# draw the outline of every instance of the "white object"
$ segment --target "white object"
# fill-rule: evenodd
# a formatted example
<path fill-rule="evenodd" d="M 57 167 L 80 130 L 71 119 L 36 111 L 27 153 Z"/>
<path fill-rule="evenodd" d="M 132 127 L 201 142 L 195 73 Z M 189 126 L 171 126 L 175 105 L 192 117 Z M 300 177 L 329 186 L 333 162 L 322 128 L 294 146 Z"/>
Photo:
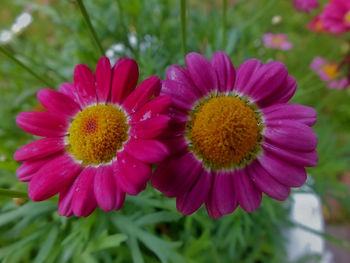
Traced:
<path fill-rule="evenodd" d="M 277 16 L 273 16 L 271 20 L 271 23 L 274 25 L 280 24 L 282 21 L 282 17 L 279 15 L 275 15 Z"/>
<path fill-rule="evenodd" d="M 10 42 L 13 38 L 13 33 L 11 31 L 7 30 L 4 30 L 0 32 L 0 43 L 1 43 L 5 44 Z"/>
<path fill-rule="evenodd" d="M 23 12 L 17 17 L 14 24 L 12 25 L 11 30 L 14 34 L 18 34 L 30 25 L 32 21 L 32 15 L 28 12 Z"/>
<path fill-rule="evenodd" d="M 288 241 L 286 247 L 289 260 L 295 261 L 307 255 L 312 254 L 320 255 L 323 259 L 319 262 L 326 263 L 333 263 L 331 252 L 326 251 L 324 238 L 321 236 L 297 226 L 286 231 L 285 235 Z M 292 196 L 293 200 L 293 204 L 291 209 L 290 220 L 295 223 L 316 231 L 321 232 L 325 231 L 324 221 L 322 211 L 322 207 L 320 199 L 315 193 L 311 192 L 307 193 L 294 193 Z"/>

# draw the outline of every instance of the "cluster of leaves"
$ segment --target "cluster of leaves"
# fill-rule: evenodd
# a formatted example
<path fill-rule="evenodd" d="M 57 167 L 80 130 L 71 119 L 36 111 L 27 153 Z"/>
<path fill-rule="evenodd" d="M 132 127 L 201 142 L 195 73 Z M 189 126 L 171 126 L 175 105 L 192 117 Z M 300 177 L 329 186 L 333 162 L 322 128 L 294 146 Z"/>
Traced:
<path fill-rule="evenodd" d="M 36 263 L 59 262 L 82 262 L 86 263 L 105 262 L 134 262 L 196 262 L 280 262 L 284 255 L 275 251 L 283 251 L 283 243 L 280 235 L 276 235 L 280 229 L 288 227 L 288 223 L 280 219 L 286 217 L 287 209 L 276 202 L 266 199 L 261 209 L 255 213 L 249 214 L 239 209 L 233 214 L 216 221 L 210 220 L 203 209 L 192 216 L 184 217 L 176 211 L 174 201 L 165 198 L 152 189 L 148 189 L 138 196 L 128 198 L 125 208 L 119 212 L 105 213 L 100 209 L 87 218 L 66 218 L 58 216 L 56 202 L 50 201 L 39 203 L 27 202 L 19 207 L 13 203 L 4 204 L 0 211 L 0 228 L 2 232 L 0 240 L 0 258 L 5 262 L 32 262 Z"/>
<path fill-rule="evenodd" d="M 53 200 L 37 203 L 27 201 L 22 205 L 18 205 L 8 198 L 0 198 L 0 262 L 9 262 L 153 262 L 287 262 L 281 230 L 291 225 L 288 219 L 289 200 L 283 204 L 264 198 L 262 206 L 258 211 L 248 214 L 239 209 L 232 214 L 217 220 L 210 219 L 203 208 L 193 215 L 184 217 L 176 211 L 174 200 L 165 198 L 154 189 L 150 188 L 135 197 L 130 197 L 121 211 L 108 213 L 98 210 L 87 219 L 60 217 L 57 212 L 57 201 Z M 290 1 L 268 0 L 247 0 L 228 1 L 227 18 L 227 37 L 223 38 L 221 10 L 220 1 L 188 1 L 187 36 L 187 50 L 200 52 L 209 57 L 215 50 L 224 50 L 230 55 L 236 67 L 246 59 L 256 57 L 265 62 L 274 59 L 283 61 L 300 85 L 293 101 L 315 107 L 319 113 L 319 119 L 316 129 L 319 139 L 320 164 L 309 171 L 315 180 L 311 187 L 323 198 L 330 192 L 341 201 L 349 212 L 350 197 L 343 185 L 337 179 L 337 175 L 349 170 L 350 144 L 350 116 L 349 95 L 344 91 L 331 91 L 307 68 L 314 56 L 327 54 L 329 59 L 340 60 L 342 50 L 334 47 L 343 45 L 342 40 L 312 33 L 306 29 L 307 15 L 293 13 Z M 1 2 L 0 27 L 9 27 L 16 15 L 29 5 L 34 18 L 29 28 L 6 46 L 11 53 L 55 88 L 62 82 L 71 81 L 74 65 L 81 63 L 94 67 L 99 56 L 99 52 L 92 39 L 75 1 L 50 1 L 45 5 L 38 1 L 13 0 Z M 115 44 L 123 44 L 124 48 L 117 56 L 133 56 L 140 66 L 141 78 L 155 74 L 164 78 L 166 67 L 172 64 L 184 65 L 181 42 L 180 5 L 178 0 L 115 0 L 84 1 L 102 45 L 105 49 Z M 34 139 L 29 135 L 24 133 L 15 124 L 15 116 L 21 111 L 30 110 L 38 106 L 35 93 L 45 86 L 17 64 L 0 54 L 0 187 L 26 191 L 26 184 L 17 182 L 15 174 L 18 165 L 12 157 L 16 148 Z M 267 50 L 261 43 L 261 37 L 266 32 L 286 32 L 295 47 L 289 52 Z M 271 25 L 271 17 L 279 14 L 284 20 L 278 25 Z M 137 45 L 130 41 L 130 34 L 137 36 Z M 142 45 L 150 39 L 150 44 Z"/>

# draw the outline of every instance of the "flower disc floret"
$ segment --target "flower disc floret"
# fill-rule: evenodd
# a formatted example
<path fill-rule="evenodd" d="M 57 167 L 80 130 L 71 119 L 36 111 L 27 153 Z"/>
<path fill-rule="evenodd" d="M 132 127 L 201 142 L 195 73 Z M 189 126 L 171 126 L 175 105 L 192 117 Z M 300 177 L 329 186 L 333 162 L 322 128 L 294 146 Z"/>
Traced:
<path fill-rule="evenodd" d="M 85 108 L 85 109 L 76 115 L 69 129 L 68 144 L 69 142 L 68 150 L 74 157 L 85 165 L 97 165 L 110 162 L 116 155 L 117 150 L 121 149 L 123 144 L 128 138 L 128 131 L 129 127 L 127 123 L 127 118 L 124 112 L 116 106 L 100 104 Z"/>
<path fill-rule="evenodd" d="M 344 19 L 345 19 L 345 23 L 350 24 L 350 11 L 348 11 L 345 16 Z"/>
<path fill-rule="evenodd" d="M 190 123 L 187 136 L 191 142 L 190 148 L 199 158 L 203 160 L 206 165 L 214 169 L 228 168 L 239 165 L 248 160 L 256 154 L 261 137 L 260 133 L 261 127 L 259 123 L 257 114 L 247 103 L 238 97 L 230 96 L 213 97 L 199 105 L 192 114 L 192 120 Z"/>

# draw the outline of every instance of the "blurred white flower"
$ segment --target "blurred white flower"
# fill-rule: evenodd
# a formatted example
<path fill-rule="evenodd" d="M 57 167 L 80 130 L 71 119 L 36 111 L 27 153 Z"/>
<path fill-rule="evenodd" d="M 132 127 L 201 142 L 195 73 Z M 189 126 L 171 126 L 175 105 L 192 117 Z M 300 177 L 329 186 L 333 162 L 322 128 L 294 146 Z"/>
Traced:
<path fill-rule="evenodd" d="M 125 47 L 124 44 L 119 44 L 121 43 L 113 45 L 110 47 L 112 48 L 114 52 L 120 53 L 125 51 Z"/>
<path fill-rule="evenodd" d="M 271 22 L 273 25 L 276 25 L 282 22 L 282 17 L 279 15 L 275 15 L 277 16 L 273 16 Z"/>
<path fill-rule="evenodd" d="M 10 30 L 5 29 L 5 30 L 0 31 L 0 44 L 6 44 L 13 40 L 14 36 L 19 34 L 30 25 L 33 19 L 31 14 L 29 12 L 25 11 L 20 14 L 20 15 L 16 17 L 15 21 L 12 25 Z"/>
<path fill-rule="evenodd" d="M 14 34 L 18 34 L 20 33 L 31 24 L 32 20 L 32 15 L 28 12 L 23 12 L 16 18 L 15 23 L 11 26 L 11 30 Z"/>
<path fill-rule="evenodd" d="M 114 64 L 119 58 L 124 57 L 134 57 L 134 53 L 133 53 L 137 48 L 138 46 L 138 52 L 139 50 L 140 54 L 144 54 L 149 48 L 153 47 L 154 50 L 154 46 L 157 42 L 157 38 L 153 36 L 149 35 L 145 35 L 142 39 L 138 38 L 136 33 L 133 32 L 128 34 L 128 39 L 129 45 L 124 45 L 126 44 L 120 43 L 112 44 L 106 51 L 105 55 L 109 58 L 112 64 Z"/>
<path fill-rule="evenodd" d="M 106 56 L 110 59 L 111 63 L 113 64 L 117 61 L 120 56 L 121 55 L 126 52 L 126 48 L 124 44 L 118 43 L 116 44 L 114 44 L 109 47 L 106 52 Z"/>
<path fill-rule="evenodd" d="M 140 43 L 140 50 L 141 52 L 145 52 L 147 49 L 151 47 L 152 43 L 155 43 L 156 41 L 156 37 L 150 36 L 152 35 L 146 34 L 148 35 L 145 35 L 144 39 L 145 40 Z"/>
<path fill-rule="evenodd" d="M 2 30 L 0 33 L 0 43 L 2 44 L 6 44 L 10 42 L 13 38 L 13 33 L 11 31 L 7 30 Z"/>
<path fill-rule="evenodd" d="M 138 42 L 137 35 L 134 33 L 129 33 L 128 35 L 128 39 L 131 46 L 134 48 L 136 47 Z"/>

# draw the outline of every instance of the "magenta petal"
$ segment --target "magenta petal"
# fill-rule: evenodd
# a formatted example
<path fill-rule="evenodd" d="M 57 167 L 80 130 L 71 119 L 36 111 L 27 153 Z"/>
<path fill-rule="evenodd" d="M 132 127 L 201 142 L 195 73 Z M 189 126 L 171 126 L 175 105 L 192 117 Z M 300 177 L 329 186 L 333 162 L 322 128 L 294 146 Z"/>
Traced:
<path fill-rule="evenodd" d="M 119 210 L 123 206 L 125 199 L 126 194 L 124 193 L 126 192 L 122 191 L 118 185 L 118 181 L 116 184 L 117 184 L 116 192 L 115 203 L 114 210 Z"/>
<path fill-rule="evenodd" d="M 168 126 L 169 120 L 170 122 L 170 117 L 162 114 L 147 120 L 141 121 L 133 125 L 130 130 L 129 135 L 135 138 L 146 139 L 150 139 L 155 138 L 163 133 L 163 132 Z"/>
<path fill-rule="evenodd" d="M 19 180 L 23 182 L 27 182 L 31 181 L 36 171 L 37 172 L 41 167 L 41 166 L 45 164 L 45 161 L 40 162 L 40 165 L 36 165 L 36 164 L 35 160 L 33 165 L 32 163 L 34 162 L 26 161 L 28 162 L 25 162 L 18 168 L 16 172 L 16 176 L 18 179 Z M 42 159 L 38 160 L 41 161 Z"/>
<path fill-rule="evenodd" d="M 186 124 L 187 123 L 183 122 L 180 123 L 174 120 L 171 120 L 169 123 L 168 129 L 162 134 L 161 138 L 165 139 L 170 138 L 178 137 L 179 136 L 183 136 L 186 132 L 185 127 L 186 129 Z"/>
<path fill-rule="evenodd" d="M 236 208 L 238 204 L 237 197 L 234 187 L 233 182 L 233 178 L 232 173 L 228 172 L 216 172 L 213 177 L 213 186 L 210 193 L 209 197 L 206 203 L 206 207 L 209 215 L 211 218 L 216 219 L 222 217 L 223 215 L 232 213 Z"/>
<path fill-rule="evenodd" d="M 266 141 L 274 145 L 280 146 L 281 148 L 285 148 L 297 151 L 312 151 L 316 148 L 318 141 L 317 135 L 315 133 L 310 127 L 302 123 L 296 121 L 286 120 L 270 120 L 267 124 L 267 128 L 264 130 L 263 135 L 265 137 Z"/>
<path fill-rule="evenodd" d="M 183 84 L 170 80 L 165 80 L 161 82 L 162 87 L 161 90 L 161 95 L 165 94 L 170 96 L 172 101 L 172 105 L 180 109 L 187 110 L 192 110 L 192 107 L 194 104 L 199 98 L 194 92 L 193 90 L 189 89 L 189 87 L 183 85 Z"/>
<path fill-rule="evenodd" d="M 74 85 L 76 89 L 79 96 L 80 105 L 85 106 L 89 106 L 97 102 L 97 97 L 95 83 L 95 78 L 90 68 L 83 64 L 80 64 L 75 67 L 74 72 Z"/>
<path fill-rule="evenodd" d="M 111 87 L 112 75 L 112 71 L 109 59 L 107 57 L 103 57 L 101 58 L 100 58 L 97 64 L 95 72 L 96 81 L 97 93 L 98 101 L 101 103 L 107 102 L 108 100 Z"/>
<path fill-rule="evenodd" d="M 264 104 L 264 106 L 270 105 L 273 103 L 287 103 L 293 96 L 295 92 L 297 87 L 297 83 L 295 79 L 291 76 L 288 76 L 284 82 L 282 83 L 281 87 L 277 90 L 275 94 L 270 97 L 269 96 L 266 100 L 266 102 L 260 104 Z"/>
<path fill-rule="evenodd" d="M 158 77 L 156 76 L 151 76 L 145 80 L 141 82 L 141 83 L 136 89 L 132 91 L 128 97 L 123 102 L 123 108 L 129 113 L 133 113 L 137 111 L 142 107 L 150 100 L 152 96 L 156 96 L 159 94 L 160 88 L 160 81 Z"/>
<path fill-rule="evenodd" d="M 202 97 L 201 92 L 196 86 L 193 82 L 189 74 L 189 72 L 180 66 L 176 65 L 173 65 L 169 67 L 166 73 L 167 79 L 170 80 L 177 82 L 185 86 L 189 89 L 192 90 L 196 97 Z"/>
<path fill-rule="evenodd" d="M 191 189 L 186 192 L 182 195 L 177 197 L 176 202 L 176 206 L 178 211 L 179 211 L 185 215 L 189 215 L 193 213 L 200 208 L 202 204 L 206 201 L 209 195 L 209 192 L 212 186 L 213 175 L 209 172 L 203 169 L 202 172 L 199 176 L 197 181 L 194 184 Z"/>
<path fill-rule="evenodd" d="M 286 199 L 288 197 L 290 193 L 290 188 L 282 184 L 277 181 L 271 176 L 265 170 L 260 164 L 257 160 L 247 167 L 247 171 L 252 181 L 258 189 L 263 192 L 267 195 L 277 200 L 282 201 Z"/>
<path fill-rule="evenodd" d="M 122 104 L 123 100 L 135 89 L 138 81 L 139 73 L 137 64 L 135 60 L 127 58 L 120 58 L 116 63 L 113 68 L 112 84 L 111 95 L 111 103 L 117 103 Z"/>
<path fill-rule="evenodd" d="M 62 137 L 55 137 L 51 138 L 43 138 L 23 146 L 16 151 L 14 155 L 14 159 L 19 162 L 22 161 L 37 159 L 45 157 L 53 154 L 65 148 L 64 138 Z"/>
<path fill-rule="evenodd" d="M 142 120 L 142 121 L 156 116 L 159 114 L 164 113 L 167 111 L 171 104 L 171 97 L 169 96 L 163 95 L 165 96 L 158 96 L 153 99 L 149 102 L 144 105 L 144 106 L 134 113 L 131 117 L 131 122 L 129 123 L 134 123 Z"/>
<path fill-rule="evenodd" d="M 59 92 L 64 94 L 71 98 L 77 105 L 81 108 L 82 105 L 80 104 L 79 97 L 78 93 L 73 83 L 71 83 L 67 82 L 60 85 Z"/>
<path fill-rule="evenodd" d="M 44 165 L 52 160 L 62 154 L 62 151 L 44 158 L 26 161 L 17 169 L 16 174 L 17 177 L 20 181 L 25 182 L 31 181 L 31 180 L 35 173 L 41 169 Z"/>
<path fill-rule="evenodd" d="M 137 195 L 141 191 L 145 189 L 148 182 L 151 176 L 152 172 L 151 166 L 134 158 L 124 151 L 117 153 L 117 163 L 114 164 L 114 170 L 116 177 L 117 182 L 122 190 L 128 194 L 133 195 Z"/>
<path fill-rule="evenodd" d="M 250 92 L 245 94 L 253 99 L 259 106 L 264 106 L 261 103 L 275 94 L 280 88 L 282 84 L 286 79 L 288 75 L 288 71 L 286 67 L 283 63 L 277 61 L 273 61 L 261 66 L 252 76 L 246 88 Z"/>
<path fill-rule="evenodd" d="M 234 86 L 236 75 L 236 73 L 232 63 L 230 59 L 225 52 L 221 51 L 216 51 L 213 55 L 210 62 L 217 74 L 219 82 L 219 91 L 224 92 L 228 92 L 232 91 Z"/>
<path fill-rule="evenodd" d="M 308 167 L 312 167 L 317 165 L 318 161 L 318 156 L 316 151 L 305 152 L 295 151 L 288 149 L 281 148 L 277 146 L 268 143 L 263 141 L 262 145 L 263 149 L 277 156 L 287 162 L 292 163 L 298 166 Z"/>
<path fill-rule="evenodd" d="M 60 192 L 59 196 L 58 213 L 62 216 L 64 216 L 69 217 L 73 215 L 72 199 L 76 188 L 76 185 L 78 181 L 78 179 L 75 179 L 75 180 L 71 186 L 67 187 Z"/>
<path fill-rule="evenodd" d="M 16 122 L 19 127 L 28 132 L 34 135 L 46 137 L 57 137 L 66 135 L 69 124 L 69 121 L 64 118 L 48 112 L 31 111 L 29 112 L 23 112 L 17 115 Z"/>
<path fill-rule="evenodd" d="M 233 175 L 234 187 L 235 191 L 237 195 L 238 201 L 240 205 L 244 210 L 248 212 L 252 212 L 258 209 L 261 203 L 262 198 L 262 194 L 260 190 L 255 187 L 255 186 L 249 177 L 246 171 L 244 169 L 242 170 L 236 170 Z"/>
<path fill-rule="evenodd" d="M 162 143 L 156 140 L 149 140 L 129 139 L 128 143 L 126 143 L 125 148 L 126 151 L 132 156 L 141 161 L 152 164 L 157 163 L 163 160 L 169 153 L 169 151 L 166 146 Z"/>
<path fill-rule="evenodd" d="M 304 12 L 308 13 L 313 9 L 317 9 L 318 7 L 318 1 L 316 0 L 306 0 L 308 1 L 302 0 L 293 0 L 293 3 L 296 10 L 300 12 Z"/>
<path fill-rule="evenodd" d="M 270 120 L 274 120 L 273 121 L 282 119 L 287 120 L 292 120 L 301 122 L 309 126 L 313 126 L 317 120 L 317 111 L 312 108 L 307 106 L 296 104 L 276 104 L 263 109 L 261 109 L 267 124 Z"/>
<path fill-rule="evenodd" d="M 184 136 L 175 136 L 177 137 L 172 137 L 168 139 L 163 139 L 162 142 L 163 142 L 167 145 L 171 155 L 174 155 L 179 153 L 187 148 L 189 144 L 186 140 Z"/>
<path fill-rule="evenodd" d="M 134 184 L 128 176 L 128 175 L 125 171 L 118 167 L 118 164 L 114 164 L 114 171 L 118 174 L 116 180 L 121 191 L 126 193 L 127 194 L 132 195 L 136 195 L 140 192 L 144 190 L 146 188 L 146 184 L 142 185 L 140 185 Z"/>
<path fill-rule="evenodd" d="M 172 107 L 170 107 L 168 113 L 171 118 L 172 118 L 173 122 L 181 123 L 185 123 L 189 121 L 190 121 L 189 115 L 188 112 L 186 112 L 182 110 Z"/>
<path fill-rule="evenodd" d="M 303 185 L 307 179 L 307 175 L 304 167 L 296 166 L 276 158 L 274 155 L 264 151 L 264 154 L 258 158 L 259 162 L 264 169 L 275 179 L 282 184 L 291 187 L 299 187 Z"/>
<path fill-rule="evenodd" d="M 280 98 L 276 100 L 275 103 L 286 103 L 292 98 L 295 93 L 297 86 L 297 82 L 295 78 L 291 76 L 288 76 L 284 84 L 283 88 L 280 89 L 279 97 Z"/>
<path fill-rule="evenodd" d="M 201 163 L 196 160 L 192 153 L 188 152 L 181 156 L 169 158 L 158 165 L 152 177 L 151 184 L 165 195 L 169 197 L 173 197 L 183 195 L 188 191 L 198 178 L 200 176 L 202 169 Z"/>
<path fill-rule="evenodd" d="M 196 86 L 201 92 L 204 95 L 212 91 L 216 91 L 218 88 L 218 80 L 215 71 L 207 59 L 198 53 L 193 52 L 186 55 L 186 65 L 189 73 L 192 79 Z"/>
<path fill-rule="evenodd" d="M 41 90 L 40 90 L 37 96 L 42 106 L 52 113 L 56 114 L 60 116 L 68 118 L 72 118 L 79 110 L 80 112 L 80 106 L 76 103 L 68 96 L 62 93 L 55 90 L 47 89 L 43 89 Z"/>
<path fill-rule="evenodd" d="M 77 183 L 74 186 L 74 190 L 72 202 L 73 211 L 75 215 L 85 217 L 89 216 L 95 209 L 97 205 L 94 193 L 94 180 L 96 173 L 96 168 L 90 167 L 86 167 L 80 174 L 77 179 Z"/>
<path fill-rule="evenodd" d="M 251 86 L 247 85 L 249 82 L 252 76 L 254 76 L 259 69 L 262 65 L 262 64 L 259 60 L 255 59 L 250 59 L 241 64 L 237 69 L 236 75 L 235 90 L 236 90 L 244 95 L 249 95 L 249 93 Z"/>
<path fill-rule="evenodd" d="M 115 203 L 115 199 L 116 195 L 115 190 L 116 187 L 114 178 L 112 165 L 108 165 L 106 166 L 102 166 L 98 167 L 95 175 L 94 182 L 94 192 L 96 200 L 99 206 L 105 211 L 110 211 L 114 209 Z"/>
<path fill-rule="evenodd" d="M 81 170 L 81 165 L 75 163 L 73 159 L 67 154 L 63 154 L 54 159 L 41 168 L 35 175 L 32 179 L 29 185 L 29 195 L 32 200 L 37 201 L 42 201 L 47 199 L 53 196 L 59 192 L 72 183 L 76 176 Z"/>

